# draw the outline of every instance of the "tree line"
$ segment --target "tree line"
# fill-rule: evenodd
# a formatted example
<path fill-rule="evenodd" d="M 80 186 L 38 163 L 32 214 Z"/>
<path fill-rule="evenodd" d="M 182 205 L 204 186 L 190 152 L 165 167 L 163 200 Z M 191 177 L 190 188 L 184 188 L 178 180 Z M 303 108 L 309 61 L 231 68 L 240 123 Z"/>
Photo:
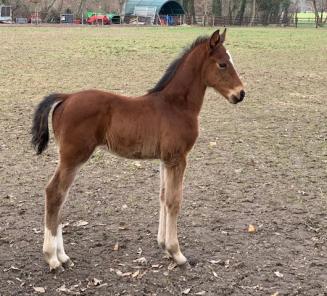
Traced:
<path fill-rule="evenodd" d="M 256 20 L 260 19 L 260 24 L 266 25 L 272 23 L 278 23 L 281 19 L 285 24 L 290 19 L 294 19 L 294 14 L 299 11 L 301 4 L 304 4 L 315 13 L 317 26 L 325 24 L 327 20 L 325 13 L 327 9 L 327 0 L 178 0 L 183 6 L 187 15 L 195 17 L 200 14 L 205 15 L 228 18 L 230 24 L 242 25 L 244 22 L 250 25 L 254 25 Z M 100 9 L 108 12 L 114 10 L 120 14 L 125 0 L 0 0 L 0 4 L 11 5 L 14 17 L 29 17 L 37 8 L 41 13 L 41 18 L 45 21 L 49 21 L 54 18 L 58 18 L 60 13 L 67 12 L 74 13 L 76 17 L 81 17 L 82 13 L 89 9 L 94 10 Z"/>

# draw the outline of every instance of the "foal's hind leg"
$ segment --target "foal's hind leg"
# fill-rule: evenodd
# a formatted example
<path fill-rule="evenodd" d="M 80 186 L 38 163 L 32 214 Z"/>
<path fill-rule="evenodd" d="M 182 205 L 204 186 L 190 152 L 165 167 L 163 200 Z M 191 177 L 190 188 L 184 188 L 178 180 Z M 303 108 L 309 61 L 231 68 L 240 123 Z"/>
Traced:
<path fill-rule="evenodd" d="M 66 263 L 69 259 L 64 250 L 62 234 L 61 213 L 61 208 L 65 200 L 67 194 L 76 174 L 77 167 L 66 167 L 62 164 L 60 164 L 46 189 L 45 225 L 45 228 L 43 250 L 44 256 L 50 267 L 50 270 L 58 268 L 62 263 Z"/>
<path fill-rule="evenodd" d="M 165 191 L 164 164 L 165 163 L 161 162 L 160 167 L 160 191 L 159 196 L 160 206 L 159 221 L 158 234 L 157 239 L 159 246 L 165 249 L 166 228 L 166 218 L 165 197 Z"/>
<path fill-rule="evenodd" d="M 80 140 L 80 143 L 76 143 L 73 145 L 65 143 L 65 148 L 61 149 L 60 154 L 60 163 L 54 175 L 46 188 L 45 226 L 43 252 L 46 260 L 50 266 L 50 270 L 58 268 L 61 264 L 69 261 L 69 257 L 65 254 L 62 235 L 61 214 L 61 209 L 69 189 L 73 182 L 76 174 L 81 165 L 87 160 L 94 150 L 95 145 L 82 145 Z"/>
<path fill-rule="evenodd" d="M 187 262 L 187 260 L 180 250 L 177 234 L 177 217 L 179 213 L 182 199 L 182 194 L 183 178 L 186 165 L 186 161 L 184 158 L 175 163 L 172 165 L 166 164 L 165 169 L 165 194 L 166 216 L 166 232 L 165 245 L 166 249 L 170 254 L 178 265 L 181 265 Z"/>

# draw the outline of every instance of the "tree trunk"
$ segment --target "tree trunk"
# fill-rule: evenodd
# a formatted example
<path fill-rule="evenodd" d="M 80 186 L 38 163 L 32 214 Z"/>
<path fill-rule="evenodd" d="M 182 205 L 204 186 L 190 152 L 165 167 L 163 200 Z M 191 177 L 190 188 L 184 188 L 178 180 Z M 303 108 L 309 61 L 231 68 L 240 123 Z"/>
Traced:
<path fill-rule="evenodd" d="M 256 12 L 256 0 L 252 0 L 251 16 L 250 26 L 253 26 L 255 20 Z"/>
<path fill-rule="evenodd" d="M 214 15 L 220 17 L 222 16 L 222 5 L 221 0 L 213 0 L 212 6 L 212 10 Z"/>
<path fill-rule="evenodd" d="M 314 9 L 315 16 L 316 28 L 318 28 L 319 24 L 319 13 L 317 7 L 316 0 L 312 0 L 312 4 Z"/>
<path fill-rule="evenodd" d="M 49 6 L 47 6 L 44 12 L 45 12 L 44 22 L 48 22 L 49 21 L 50 11 L 54 5 L 56 1 L 57 0 L 52 0 L 52 1 Z"/>
<path fill-rule="evenodd" d="M 83 12 L 85 4 L 86 4 L 87 0 L 80 0 L 80 4 L 77 12 L 77 16 L 82 17 Z"/>
<path fill-rule="evenodd" d="M 239 17 L 239 25 L 242 25 L 244 15 L 246 3 L 246 0 L 242 0 L 240 10 L 238 15 Z"/>
<path fill-rule="evenodd" d="M 186 7 L 187 14 L 193 18 L 194 22 L 195 23 L 196 23 L 195 12 L 194 4 L 194 0 L 184 0 L 183 2 L 185 9 Z"/>

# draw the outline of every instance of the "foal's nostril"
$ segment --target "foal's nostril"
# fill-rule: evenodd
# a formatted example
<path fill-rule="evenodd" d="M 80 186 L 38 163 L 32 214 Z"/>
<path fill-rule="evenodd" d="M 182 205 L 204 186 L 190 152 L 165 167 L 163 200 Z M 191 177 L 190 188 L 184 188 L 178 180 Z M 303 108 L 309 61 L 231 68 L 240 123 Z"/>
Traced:
<path fill-rule="evenodd" d="M 240 92 L 240 100 L 243 100 L 245 96 L 245 92 L 246 91 L 242 90 Z"/>
<path fill-rule="evenodd" d="M 245 91 L 242 89 L 240 92 L 240 100 L 242 101 L 244 99 L 245 95 Z"/>

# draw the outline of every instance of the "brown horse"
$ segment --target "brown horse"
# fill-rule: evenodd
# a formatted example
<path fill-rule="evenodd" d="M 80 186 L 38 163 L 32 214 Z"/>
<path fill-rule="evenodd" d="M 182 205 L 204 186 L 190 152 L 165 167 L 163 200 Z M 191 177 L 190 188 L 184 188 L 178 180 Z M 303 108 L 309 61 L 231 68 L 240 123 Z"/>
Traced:
<path fill-rule="evenodd" d="M 143 96 L 133 98 L 96 90 L 89 90 L 71 94 L 51 94 L 40 103 L 35 111 L 32 130 L 32 143 L 39 155 L 46 147 L 49 139 L 48 118 L 51 108 L 55 105 L 52 118 L 54 134 L 59 147 L 60 161 L 55 173 L 46 188 L 45 219 L 45 227 L 43 252 L 51 270 L 55 269 L 70 261 L 64 250 L 61 219 L 61 209 L 74 178 L 83 163 L 85 163 L 97 146 L 104 146 L 111 152 L 130 159 L 161 159 L 160 206 L 159 228 L 157 239 L 160 246 L 169 253 L 178 264 L 184 264 L 187 260 L 181 252 L 177 236 L 177 217 L 181 206 L 183 176 L 185 171 L 187 155 L 193 146 L 198 136 L 198 117 L 207 87 L 212 87 L 225 97 L 229 102 L 235 104 L 242 101 L 245 95 L 242 82 L 234 68 L 231 57 L 223 45 L 226 33 L 226 29 L 221 35 L 218 30 L 209 37 L 200 37 L 172 63 L 156 86 Z"/>

